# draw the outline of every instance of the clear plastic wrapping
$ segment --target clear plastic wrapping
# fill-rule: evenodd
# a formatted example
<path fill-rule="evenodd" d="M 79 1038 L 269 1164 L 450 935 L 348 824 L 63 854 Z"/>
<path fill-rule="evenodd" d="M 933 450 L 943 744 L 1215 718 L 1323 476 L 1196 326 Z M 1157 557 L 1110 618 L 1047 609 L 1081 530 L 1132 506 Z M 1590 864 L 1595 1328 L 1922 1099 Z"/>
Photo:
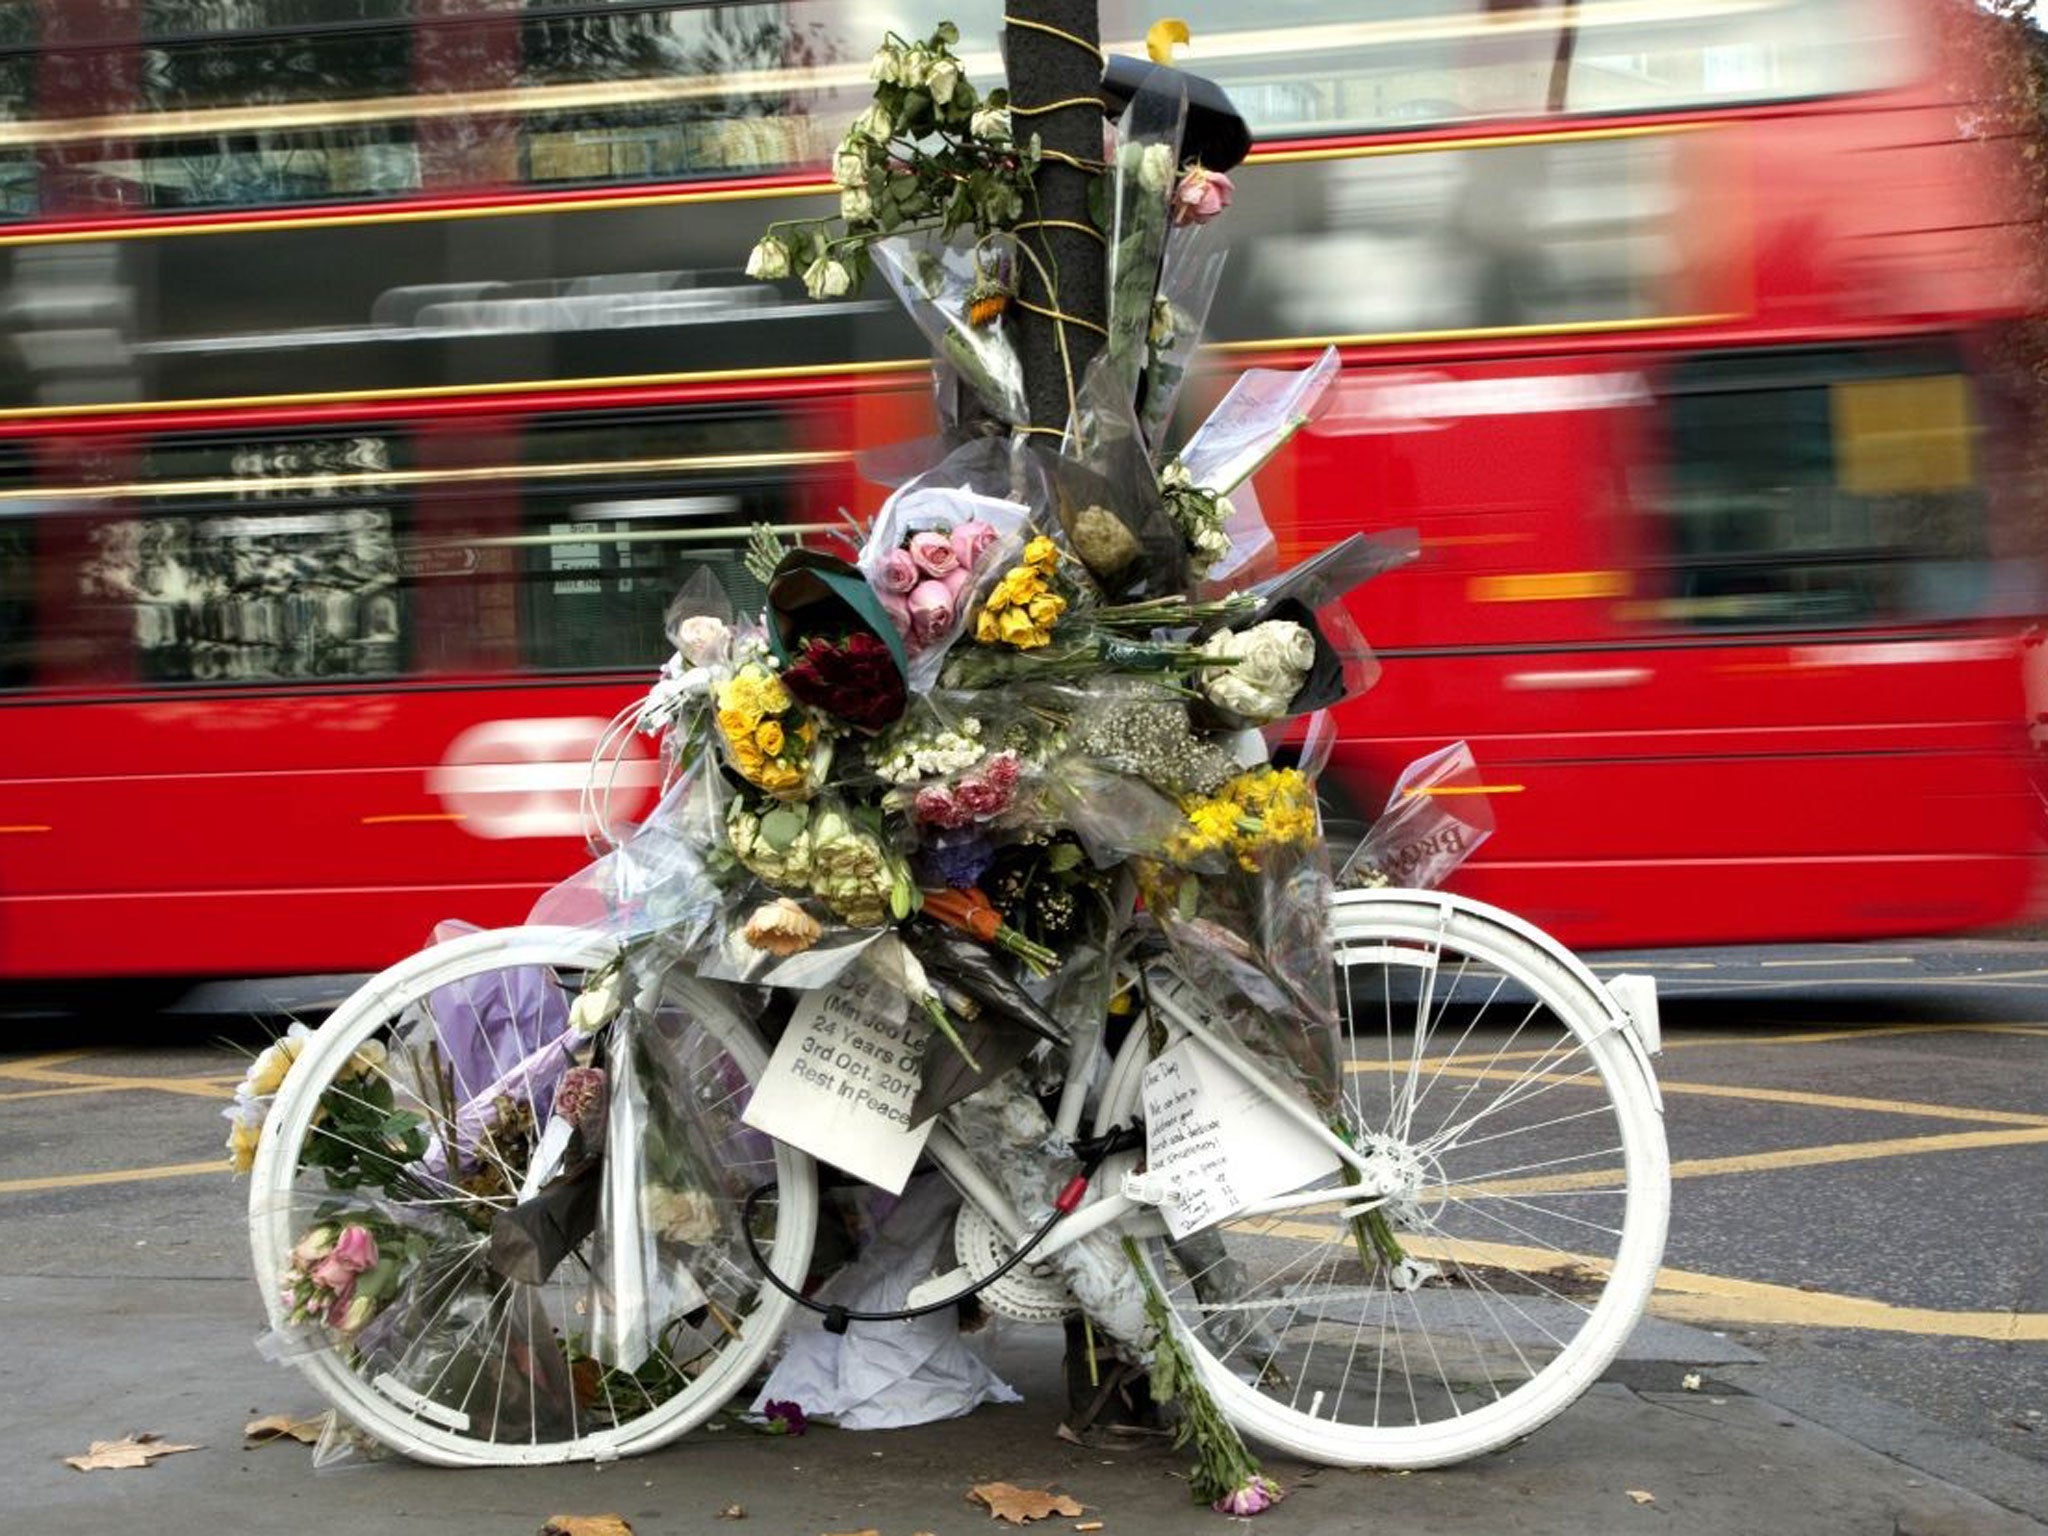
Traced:
<path fill-rule="evenodd" d="M 1147 355 L 1139 399 L 1139 419 L 1155 462 L 1163 459 L 1177 404 L 1199 349 L 1209 310 L 1221 280 L 1227 257 L 1214 223 L 1175 226 L 1167 237 L 1157 292 L 1148 321 L 1146 341 Z"/>
<path fill-rule="evenodd" d="M 1250 369 L 1240 374 L 1230 390 L 1177 454 L 1181 464 L 1196 484 L 1226 496 L 1253 473 L 1306 422 L 1342 366 L 1333 346 L 1303 370 Z"/>
<path fill-rule="evenodd" d="M 1338 872 L 1338 887 L 1391 886 L 1426 889 L 1438 887 L 1493 834 L 1496 822 L 1469 745 L 1459 742 L 1410 763 L 1400 775 L 1379 818 Z"/>
<path fill-rule="evenodd" d="M 881 508 L 856 562 L 903 637 L 908 654 L 907 681 L 913 694 L 928 691 L 935 684 L 949 649 L 966 628 L 982 592 L 1022 553 L 1032 516 L 1027 506 L 942 482 L 930 474 L 899 489 Z"/>
<path fill-rule="evenodd" d="M 1108 377 L 1121 400 L 1135 404 L 1139 379 L 1147 363 L 1148 340 L 1168 236 L 1171 199 L 1179 173 L 1179 150 L 1188 107 L 1183 91 L 1151 82 L 1171 79 L 1172 71 L 1158 71 L 1136 92 L 1119 122 L 1116 150 L 1108 186 L 1110 200 L 1109 243 L 1107 266 L 1107 335 L 1102 354 Z"/>
<path fill-rule="evenodd" d="M 1014 291 L 1016 256 L 1008 237 L 993 237 L 973 246 L 951 245 L 929 233 L 882 240 L 871 247 L 883 274 L 939 359 L 970 387 L 989 413 L 1012 426 L 1029 422 L 1022 367 L 1009 331 L 1009 310 L 1001 305 L 977 324 L 995 293 Z"/>

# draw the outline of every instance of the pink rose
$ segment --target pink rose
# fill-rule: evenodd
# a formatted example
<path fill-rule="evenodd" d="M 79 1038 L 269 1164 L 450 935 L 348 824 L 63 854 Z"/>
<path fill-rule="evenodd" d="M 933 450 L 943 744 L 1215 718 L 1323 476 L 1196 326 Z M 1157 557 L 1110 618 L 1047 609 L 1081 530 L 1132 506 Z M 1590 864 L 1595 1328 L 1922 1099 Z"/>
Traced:
<path fill-rule="evenodd" d="M 935 531 L 914 533 L 907 544 L 909 556 L 919 570 L 931 577 L 941 577 L 955 569 L 958 564 L 949 536 Z"/>
<path fill-rule="evenodd" d="M 316 1263 L 309 1273 L 309 1278 L 315 1285 L 340 1297 L 347 1293 L 352 1293 L 357 1271 L 331 1254 Z"/>
<path fill-rule="evenodd" d="M 325 1320 L 329 1326 L 340 1329 L 345 1327 L 351 1304 L 354 1298 L 355 1277 L 350 1275 L 344 1287 L 337 1291 L 333 1300 L 328 1306 L 325 1316 Z"/>
<path fill-rule="evenodd" d="M 882 595 L 907 595 L 917 585 L 920 573 L 918 567 L 907 550 L 897 549 L 889 552 L 883 559 L 877 575 L 876 585 Z"/>
<path fill-rule="evenodd" d="M 357 1274 L 374 1266 L 378 1260 L 378 1248 L 374 1237 L 369 1230 L 359 1225 L 351 1224 L 343 1228 L 329 1257 Z"/>
<path fill-rule="evenodd" d="M 1234 191 L 1229 175 L 1219 172 L 1209 172 L 1198 164 L 1189 169 L 1173 192 L 1171 200 L 1171 220 L 1177 226 L 1206 223 L 1230 205 Z"/>
<path fill-rule="evenodd" d="M 993 526 L 978 520 L 970 520 L 955 527 L 951 534 L 950 541 L 954 556 L 961 566 L 972 569 L 983 555 L 999 538 Z"/>
<path fill-rule="evenodd" d="M 884 591 L 877 594 L 880 604 L 899 634 L 908 637 L 913 629 L 909 607 L 904 597 L 898 594 Z"/>
<path fill-rule="evenodd" d="M 945 634 L 952 624 L 955 616 L 954 598 L 941 581 L 927 580 L 914 589 L 908 600 L 911 622 L 910 639 L 921 646 L 929 645 Z M 946 551 L 950 559 L 950 547 Z"/>
<path fill-rule="evenodd" d="M 938 579 L 953 599 L 957 608 L 962 594 L 969 586 L 973 579 L 973 573 L 965 567 L 958 567 Z"/>

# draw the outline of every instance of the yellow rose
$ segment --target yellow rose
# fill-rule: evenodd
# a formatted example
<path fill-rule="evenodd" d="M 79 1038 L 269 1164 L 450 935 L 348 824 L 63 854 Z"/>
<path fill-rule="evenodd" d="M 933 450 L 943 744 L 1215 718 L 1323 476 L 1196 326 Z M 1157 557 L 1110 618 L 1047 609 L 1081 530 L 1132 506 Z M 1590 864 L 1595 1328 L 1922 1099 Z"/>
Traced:
<path fill-rule="evenodd" d="M 720 708 L 716 717 L 718 727 L 728 740 L 736 743 L 751 736 L 759 720 L 758 714 L 736 708 Z"/>
<path fill-rule="evenodd" d="M 1026 546 L 1023 557 L 1026 565 L 1048 575 L 1057 568 L 1059 556 L 1057 547 L 1049 537 L 1040 536 L 1031 540 Z"/>
<path fill-rule="evenodd" d="M 254 1158 L 260 1139 L 260 1126 L 252 1126 L 236 1122 L 231 1125 L 230 1135 L 226 1144 L 233 1172 L 248 1173 L 253 1167 Z"/>
<path fill-rule="evenodd" d="M 780 722 L 769 720 L 761 724 L 754 733 L 754 741 L 763 753 L 773 756 L 777 755 L 782 751 L 784 744 L 784 732 Z"/>
<path fill-rule="evenodd" d="M 760 686 L 761 709 L 763 713 L 780 713 L 790 708 L 794 700 L 778 677 L 766 676 L 761 679 Z"/>
<path fill-rule="evenodd" d="M 251 1093 L 259 1098 L 275 1094 L 282 1084 L 297 1054 L 297 1043 L 279 1040 L 263 1051 L 255 1060 L 247 1076 Z"/>
<path fill-rule="evenodd" d="M 766 764 L 766 758 L 751 739 L 741 738 L 731 742 L 731 750 L 735 765 L 741 773 L 751 779 L 757 779 Z"/>
<path fill-rule="evenodd" d="M 1028 614 L 1015 609 L 1006 609 L 999 614 L 997 619 L 1000 639 L 1013 645 L 1024 647 L 1036 636 Z"/>
<path fill-rule="evenodd" d="M 1032 622 L 1042 628 L 1049 628 L 1064 612 L 1067 605 L 1065 599 L 1056 594 L 1046 593 L 1033 598 L 1025 605 Z"/>

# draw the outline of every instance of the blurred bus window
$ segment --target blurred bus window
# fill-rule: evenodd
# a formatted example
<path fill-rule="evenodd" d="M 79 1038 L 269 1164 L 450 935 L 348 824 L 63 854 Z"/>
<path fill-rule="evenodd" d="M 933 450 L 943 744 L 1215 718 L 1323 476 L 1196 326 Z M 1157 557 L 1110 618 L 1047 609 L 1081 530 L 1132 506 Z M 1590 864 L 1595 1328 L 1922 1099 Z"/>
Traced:
<path fill-rule="evenodd" d="M 1278 0 L 1249 9 L 1233 0 L 1190 0 L 1177 7 L 1195 36 L 1187 64 L 1223 84 L 1257 136 L 1399 130 L 1479 119 L 1656 111 L 1824 96 L 1894 84 L 1903 69 L 1900 23 L 1857 0 L 1584 0 L 1402 0 L 1348 17 L 1317 0 Z M 1135 11 L 1104 14 L 1104 34 L 1143 36 L 1147 19 Z"/>
<path fill-rule="evenodd" d="M 89 525 L 76 575 L 76 597 L 82 610 L 126 614 L 138 679 L 147 683 L 254 683 L 391 676 L 404 662 L 398 549 L 403 503 L 377 476 L 394 468 L 391 438 L 353 435 L 325 440 L 261 440 L 239 443 L 163 442 L 144 453 L 138 484 L 119 488 L 147 508 L 136 515 L 98 518 Z"/>
<path fill-rule="evenodd" d="M 698 572 L 707 572 L 736 615 L 758 611 L 765 593 L 742 563 L 749 530 L 754 524 L 788 525 L 800 503 L 792 482 L 804 478 L 814 457 L 793 445 L 787 424 L 777 416 L 655 415 L 611 421 L 580 419 L 536 422 L 526 435 L 524 461 L 535 470 L 526 497 L 521 575 L 525 665 L 540 670 L 645 669 L 664 661 L 663 616 L 670 601 Z"/>
<path fill-rule="evenodd" d="M 1955 358 L 1917 350 L 1719 356 L 1682 362 L 1666 378 L 1667 441 L 1661 493 L 1650 498 L 1662 521 L 1670 583 L 1653 616 L 1691 628 L 1848 626 L 1980 614 L 1994 595 L 1977 452 L 1978 426 L 1969 382 Z"/>
<path fill-rule="evenodd" d="M 863 50 L 844 43 L 844 7 L 821 4 L 549 3 L 443 14 L 415 0 L 157 0 L 144 8 L 125 108 L 87 122 L 56 116 L 37 122 L 29 93 L 38 67 L 84 69 L 111 44 L 38 49 L 33 31 L 17 40 L 0 27 L 0 208 L 17 217 L 35 216 L 61 189 L 41 186 L 31 146 L 65 146 L 65 187 L 94 186 L 97 205 L 167 209 L 262 206 L 516 185 L 601 184 L 783 169 L 821 162 L 868 91 Z"/>

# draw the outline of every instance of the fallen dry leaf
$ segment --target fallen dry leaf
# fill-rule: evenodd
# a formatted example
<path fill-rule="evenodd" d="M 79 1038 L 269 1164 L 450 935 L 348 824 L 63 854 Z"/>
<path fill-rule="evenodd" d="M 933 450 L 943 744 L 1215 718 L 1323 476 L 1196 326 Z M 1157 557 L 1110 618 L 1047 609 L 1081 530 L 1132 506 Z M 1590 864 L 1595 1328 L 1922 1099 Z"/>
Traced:
<path fill-rule="evenodd" d="M 1093 1532 L 1103 1530 L 1104 1521 L 1089 1521 L 1076 1524 L 1073 1529 L 1077 1532 Z"/>
<path fill-rule="evenodd" d="M 1655 1495 L 1649 1491 L 1637 1489 L 1627 1490 L 1627 1496 L 1638 1505 L 1648 1505 L 1655 1503 Z"/>
<path fill-rule="evenodd" d="M 304 1444 L 316 1444 L 325 1432 L 331 1415 L 324 1414 L 311 1418 L 297 1419 L 285 1414 L 271 1414 L 248 1423 L 242 1432 L 251 1443 L 262 1443 L 289 1438 Z"/>
<path fill-rule="evenodd" d="M 1701 1374 L 1697 1372 L 1684 1374 L 1681 1384 L 1683 1390 L 1695 1392 L 1702 1390 L 1703 1380 Z"/>
<path fill-rule="evenodd" d="M 1018 1524 L 1047 1518 L 1051 1515 L 1078 1516 L 1084 1512 L 1084 1507 L 1069 1496 L 1052 1494 L 1042 1489 L 1022 1489 L 1005 1481 L 972 1486 L 968 1494 L 969 1501 L 977 1501 L 988 1507 L 992 1518 Z"/>
<path fill-rule="evenodd" d="M 550 1517 L 538 1536 L 633 1536 L 632 1528 L 625 1518 L 616 1514 L 584 1516 L 556 1514 Z"/>
<path fill-rule="evenodd" d="M 741 1505 L 733 1502 L 719 1511 L 719 1519 L 742 1519 L 746 1517 L 746 1512 Z"/>
<path fill-rule="evenodd" d="M 158 1434 L 144 1433 L 117 1440 L 92 1442 L 85 1455 L 62 1458 L 67 1464 L 81 1471 L 147 1467 L 157 1458 L 176 1453 L 199 1450 L 201 1446 L 165 1443 Z"/>
<path fill-rule="evenodd" d="M 879 1531 L 871 1527 L 857 1532 L 822 1533 L 822 1536 L 879 1536 Z"/>

